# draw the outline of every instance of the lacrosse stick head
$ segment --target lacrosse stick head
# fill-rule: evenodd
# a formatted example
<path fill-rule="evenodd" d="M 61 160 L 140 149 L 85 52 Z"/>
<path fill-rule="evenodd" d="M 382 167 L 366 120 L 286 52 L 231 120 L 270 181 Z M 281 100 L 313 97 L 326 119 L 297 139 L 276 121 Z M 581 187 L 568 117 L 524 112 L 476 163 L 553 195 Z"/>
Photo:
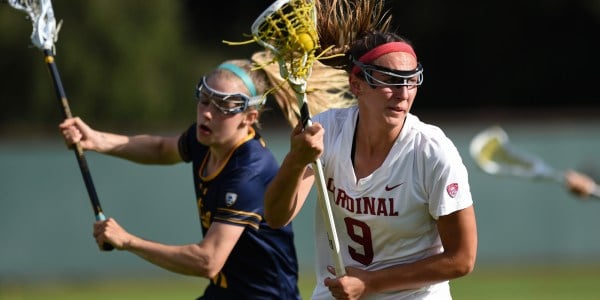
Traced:
<path fill-rule="evenodd" d="M 54 50 L 54 44 L 58 38 L 58 32 L 60 28 L 60 24 L 57 26 L 51 2 L 50 0 L 8 0 L 9 5 L 18 10 L 20 10 L 26 13 L 31 21 L 33 26 L 33 30 L 31 36 L 31 40 L 34 46 L 43 50 Z"/>
<path fill-rule="evenodd" d="M 491 174 L 495 174 L 499 172 L 500 166 L 496 163 L 496 159 L 494 157 L 501 153 L 505 143 L 508 141 L 508 137 L 505 131 L 500 126 L 493 126 L 477 134 L 472 140 L 470 146 L 470 153 L 472 157 L 481 168 L 486 172 Z"/>
<path fill-rule="evenodd" d="M 257 43 L 265 49 L 254 54 L 252 60 L 256 65 L 256 69 L 262 69 L 266 72 L 273 87 L 268 93 L 273 93 L 278 103 L 290 125 L 295 126 L 302 114 L 313 115 L 329 108 L 337 108 L 348 107 L 356 104 L 356 100 L 349 90 L 347 73 L 343 70 L 319 63 L 320 42 L 316 28 L 316 0 L 278 0 L 274 2 L 257 17 L 251 27 L 252 40 L 241 42 L 223 41 L 230 45 L 242 45 L 252 43 Z M 306 105 L 308 110 L 301 110 Z M 306 101 L 308 95 L 311 101 Z"/>
<path fill-rule="evenodd" d="M 274 61 L 278 62 L 281 75 L 286 80 L 301 94 L 305 91 L 307 79 L 311 75 L 313 63 L 317 60 L 315 53 L 319 46 L 318 34 L 316 30 L 316 19 L 315 0 L 278 0 L 273 3 L 256 19 L 251 28 L 253 37 L 256 42 L 273 53 Z"/>
<path fill-rule="evenodd" d="M 559 182 L 563 180 L 563 176 L 562 172 L 556 170 L 547 164 L 540 158 L 530 153 L 516 147 L 510 143 L 506 132 L 500 126 L 493 126 L 476 135 L 472 140 L 470 146 L 470 153 L 477 164 L 484 172 L 494 175 L 509 175 L 527 178 L 555 180 Z"/>

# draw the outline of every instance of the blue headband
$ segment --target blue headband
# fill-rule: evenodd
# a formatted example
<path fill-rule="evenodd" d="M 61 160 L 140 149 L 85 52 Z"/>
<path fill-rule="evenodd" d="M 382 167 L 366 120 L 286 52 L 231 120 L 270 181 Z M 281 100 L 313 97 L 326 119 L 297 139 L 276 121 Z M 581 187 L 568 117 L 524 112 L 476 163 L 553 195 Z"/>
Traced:
<path fill-rule="evenodd" d="M 258 95 L 257 94 L 256 89 L 252 81 L 246 72 L 241 68 L 233 64 L 227 63 L 223 63 L 216 68 L 219 69 L 224 69 L 230 71 L 240 78 L 243 82 L 253 97 Z"/>

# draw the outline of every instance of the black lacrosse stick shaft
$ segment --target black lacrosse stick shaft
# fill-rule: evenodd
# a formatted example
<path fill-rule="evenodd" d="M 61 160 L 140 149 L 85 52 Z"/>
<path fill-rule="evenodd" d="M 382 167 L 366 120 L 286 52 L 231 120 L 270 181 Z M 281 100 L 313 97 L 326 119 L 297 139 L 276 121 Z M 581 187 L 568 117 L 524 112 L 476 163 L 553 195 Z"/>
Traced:
<path fill-rule="evenodd" d="M 310 125 L 309 122 L 311 122 L 311 118 L 307 102 L 303 102 L 301 107 L 300 110 L 300 120 L 303 127 L 304 128 Z"/>
<path fill-rule="evenodd" d="M 96 220 L 104 220 L 106 219 L 103 213 L 99 200 L 83 150 L 80 145 L 76 142 L 74 149 L 78 164 L 89 196 Z M 45 62 L 47 65 L 51 75 L 58 100 L 60 101 L 63 118 L 71 118 L 72 116 L 67 97 L 63 87 L 59 72 L 54 60 L 54 56 L 51 50 L 45 49 L 44 52 L 45 58 Z M 109 251 L 113 249 L 112 245 L 105 243 L 102 249 Z"/>

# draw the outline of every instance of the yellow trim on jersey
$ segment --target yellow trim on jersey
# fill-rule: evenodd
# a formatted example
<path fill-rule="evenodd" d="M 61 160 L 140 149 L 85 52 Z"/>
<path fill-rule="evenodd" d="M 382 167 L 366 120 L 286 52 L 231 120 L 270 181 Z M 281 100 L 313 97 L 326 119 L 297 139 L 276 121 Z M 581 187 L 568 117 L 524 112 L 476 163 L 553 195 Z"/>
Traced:
<path fill-rule="evenodd" d="M 203 177 L 203 171 L 208 161 L 210 154 L 210 149 L 206 154 L 198 170 L 199 176 L 203 181 L 208 181 L 214 179 L 224 168 L 236 149 L 246 142 L 254 138 L 256 133 L 253 127 L 249 127 L 249 131 L 247 136 L 239 141 L 231 150 L 228 154 L 226 158 L 223 162 L 217 169 L 214 173 Z"/>
<path fill-rule="evenodd" d="M 256 213 L 249 212 L 229 209 L 223 208 L 218 208 L 218 211 L 224 211 L 229 212 L 233 214 L 240 215 L 244 215 L 253 218 L 257 220 L 257 222 L 252 222 L 234 219 L 228 218 L 222 218 L 215 216 L 214 220 L 219 220 L 244 225 L 249 225 L 256 229 L 260 228 L 257 224 L 262 220 L 262 216 Z"/>

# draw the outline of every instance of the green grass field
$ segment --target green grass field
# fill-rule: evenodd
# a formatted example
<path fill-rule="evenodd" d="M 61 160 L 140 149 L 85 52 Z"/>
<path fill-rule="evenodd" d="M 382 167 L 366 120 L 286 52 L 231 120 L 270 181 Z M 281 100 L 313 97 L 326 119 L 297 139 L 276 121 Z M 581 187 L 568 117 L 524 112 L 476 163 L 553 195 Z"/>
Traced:
<path fill-rule="evenodd" d="M 598 299 L 600 292 L 599 286 L 600 280 L 600 266 L 588 267 L 546 267 L 522 269 L 512 268 L 490 269 L 477 269 L 470 275 L 452 282 L 452 288 L 454 299 L 462 300 L 481 299 L 491 300 L 500 299 L 524 300 L 541 299 L 547 300 L 570 299 L 584 300 L 589 299 Z M 94 282 L 62 283 L 27 285 L 18 285 L 0 284 L 0 300 L 49 299 L 73 300 L 78 299 L 95 300 L 118 299 L 136 300 L 167 299 L 194 299 L 199 295 L 207 281 L 203 279 L 199 279 L 184 277 L 169 277 L 169 280 L 142 280 L 126 279 L 109 281 L 105 280 Z M 303 299 L 309 299 L 313 283 L 313 277 L 305 276 L 300 281 Z"/>

